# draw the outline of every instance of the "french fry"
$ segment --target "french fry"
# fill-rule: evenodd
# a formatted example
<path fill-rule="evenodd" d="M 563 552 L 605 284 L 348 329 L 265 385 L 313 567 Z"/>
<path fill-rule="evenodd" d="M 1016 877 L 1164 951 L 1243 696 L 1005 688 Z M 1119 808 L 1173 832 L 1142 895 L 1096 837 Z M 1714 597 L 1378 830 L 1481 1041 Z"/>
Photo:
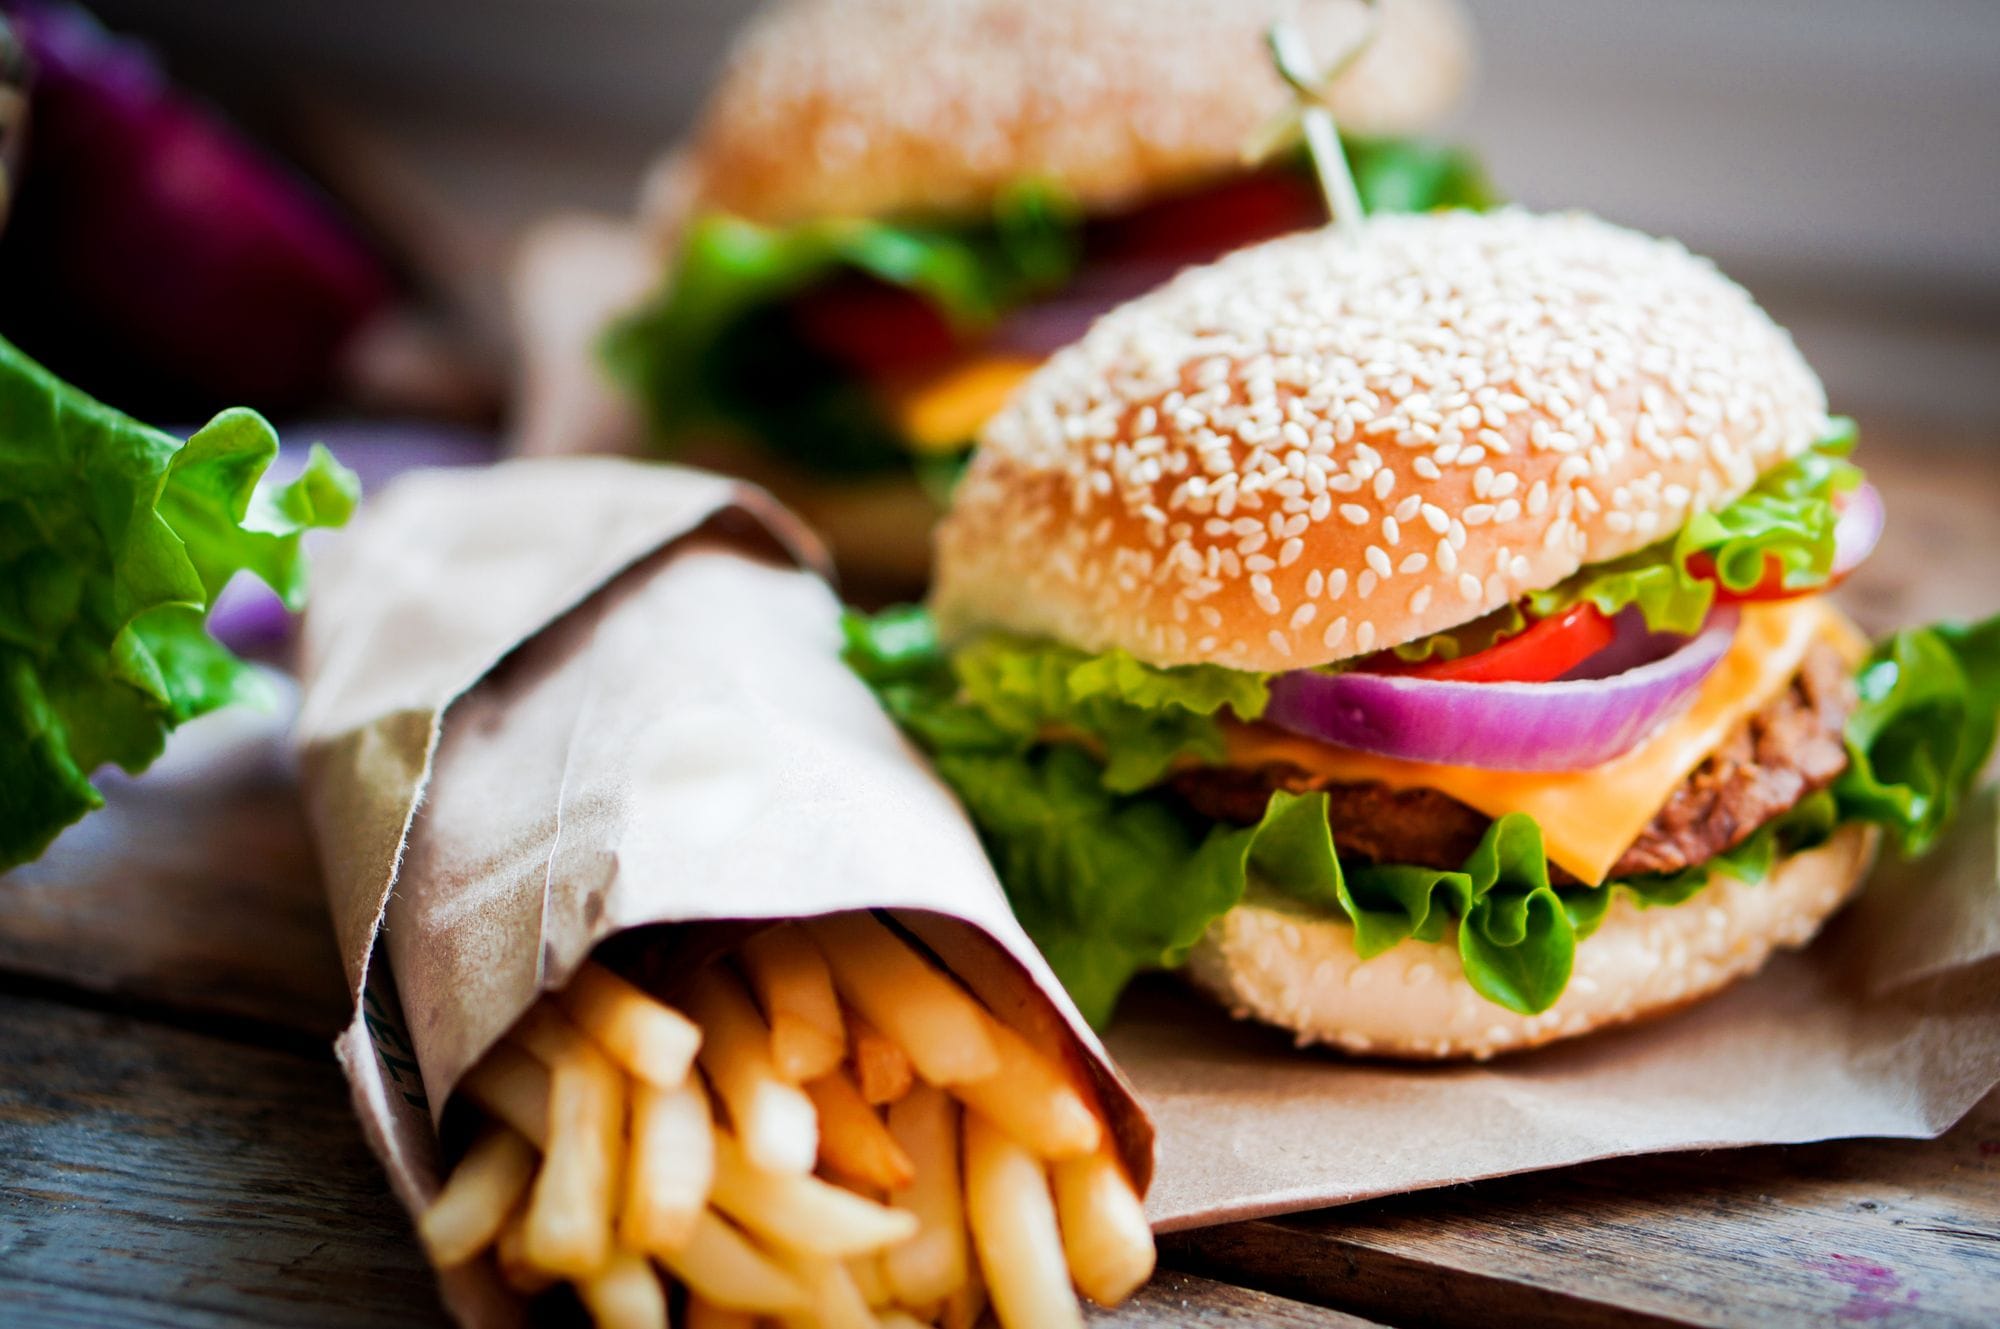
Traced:
<path fill-rule="evenodd" d="M 634 1085 L 630 1124 L 630 1162 L 618 1228 L 620 1242 L 634 1250 L 651 1251 L 676 1248 L 686 1242 L 706 1204 L 713 1175 L 713 1122 L 707 1096 L 698 1077 L 692 1077 L 678 1087 L 666 1090 L 643 1082 Z"/>
<path fill-rule="evenodd" d="M 919 1075 L 935 1085 L 952 1085 L 984 1078 L 1000 1070 L 1000 1061 L 983 1007 L 870 914 L 850 913 L 817 919 L 806 925 L 826 956 L 841 994 L 873 1025 L 895 1041 L 909 1057 Z"/>
<path fill-rule="evenodd" d="M 803 1085 L 819 1116 L 819 1162 L 823 1167 L 843 1177 L 880 1190 L 895 1191 L 911 1184 L 915 1175 L 911 1159 L 891 1135 L 844 1070 L 837 1066 L 832 1072 Z"/>
<path fill-rule="evenodd" d="M 969 1261 L 966 1282 L 947 1298 L 936 1322 L 940 1329 L 976 1329 L 984 1316 L 987 1306 L 987 1293 L 983 1277 L 976 1261 Z"/>
<path fill-rule="evenodd" d="M 801 1329 L 878 1329 L 878 1321 L 847 1266 L 840 1260 L 778 1243 L 775 1251 L 808 1289 L 811 1300 L 809 1316 L 796 1317 Z"/>
<path fill-rule="evenodd" d="M 458 1090 L 491 1115 L 508 1125 L 539 1148 L 546 1148 L 549 1086 L 546 1069 L 528 1053 L 505 1041 L 495 1047 L 462 1078 Z"/>
<path fill-rule="evenodd" d="M 1072 1288 L 1047 1176 L 1038 1160 L 1008 1134 L 973 1111 L 964 1114 L 964 1158 L 966 1205 L 969 1227 L 994 1310 L 1002 1329 L 1063 1329 L 1082 1325 L 1081 1310 Z"/>
<path fill-rule="evenodd" d="M 1061 1160 L 1051 1167 L 1057 1212 L 1072 1279 L 1085 1296 L 1103 1306 L 1121 1302 L 1150 1277 L 1155 1263 L 1155 1243 L 1140 1200 L 1108 1146 L 1083 1157 Z"/>
<path fill-rule="evenodd" d="M 914 1069 L 903 1049 L 876 1028 L 851 1007 L 843 1007 L 850 1035 L 851 1058 L 857 1083 L 864 1101 L 874 1107 L 898 1101 L 909 1090 L 915 1079 Z"/>
<path fill-rule="evenodd" d="M 954 1094 L 1045 1160 L 1087 1155 L 1098 1146 L 1103 1134 L 1099 1118 L 1054 1061 L 1035 1050 L 1019 1032 L 987 1015 L 988 1031 L 999 1054 L 1000 1068 L 993 1076 L 952 1086 Z"/>
<path fill-rule="evenodd" d="M 888 1129 L 914 1166 L 914 1181 L 908 1189 L 892 1196 L 890 1203 L 917 1218 L 918 1235 L 885 1251 L 883 1255 L 884 1275 L 897 1301 L 916 1307 L 943 1300 L 961 1287 L 968 1279 L 966 1234 L 959 1164 L 959 1109 L 942 1091 L 922 1084 L 890 1107 Z"/>
<path fill-rule="evenodd" d="M 502 1224 L 495 1241 L 495 1257 L 502 1279 L 511 1290 L 523 1296 L 533 1297 L 553 1286 L 557 1280 L 554 1276 L 534 1266 L 527 1256 L 525 1247 L 527 1206 L 524 1202 L 516 1207 Z"/>
<path fill-rule="evenodd" d="M 757 1317 L 751 1313 L 722 1307 L 705 1299 L 691 1294 L 686 1303 L 686 1329 L 757 1329 Z"/>
<path fill-rule="evenodd" d="M 746 1155 L 762 1170 L 803 1174 L 811 1172 L 818 1149 L 817 1119 L 812 1103 L 800 1089 L 784 1080 L 771 1063 L 769 1029 L 738 981 L 721 967 L 712 967 L 696 977 L 688 992 L 687 1009 L 705 1033 L 699 1061 L 729 1113 Z"/>
<path fill-rule="evenodd" d="M 527 1189 L 540 1156 L 521 1134 L 504 1125 L 489 1126 L 455 1167 L 440 1192 L 418 1221 L 418 1231 L 433 1263 L 440 1268 L 449 1268 L 469 1261 L 492 1243 L 508 1216 Z"/>
<path fill-rule="evenodd" d="M 770 1258 L 710 1209 L 700 1215 L 687 1242 L 676 1250 L 649 1252 L 686 1284 L 693 1295 L 721 1307 L 758 1314 L 781 1315 L 808 1311 L 812 1303 L 805 1285 L 789 1270 Z"/>
<path fill-rule="evenodd" d="M 625 1080 L 608 1057 L 549 1006 L 535 1006 L 514 1033 L 549 1069 L 548 1143 L 543 1165 L 534 1182 L 527 1217 L 526 1254 L 537 1267 L 575 1279 L 596 1273 L 611 1256 L 612 1221 L 617 1210 L 624 1149 Z"/>
<path fill-rule="evenodd" d="M 629 1251 L 618 1251 L 600 1271 L 576 1281 L 576 1291 L 590 1314 L 596 1329 L 668 1329 L 668 1313 L 665 1290 L 649 1261 Z"/>
<path fill-rule="evenodd" d="M 652 998 L 649 994 L 595 962 L 586 962 L 556 999 L 571 1019 L 632 1076 L 667 1090 L 679 1086 L 686 1078 L 702 1039 L 700 1029 L 679 1012 Z"/>
<path fill-rule="evenodd" d="M 874 1311 L 890 1304 L 894 1299 L 883 1274 L 881 1256 L 875 1252 L 866 1255 L 850 1257 L 845 1261 L 847 1271 L 866 1304 Z"/>
<path fill-rule="evenodd" d="M 715 1136 L 715 1173 L 710 1203 L 748 1230 L 790 1248 L 820 1256 L 838 1258 L 873 1251 L 911 1237 L 919 1225 L 913 1215 L 878 1204 L 852 1192 L 810 1176 L 762 1171 L 751 1164 L 744 1149 L 730 1136 L 718 1130 Z"/>
<path fill-rule="evenodd" d="M 846 1053 L 846 1032 L 826 961 L 808 937 L 794 926 L 782 925 L 753 936 L 740 951 L 746 973 L 771 1029 L 772 1059 L 779 1072 L 796 1084 L 826 1075 L 841 1063 Z"/>

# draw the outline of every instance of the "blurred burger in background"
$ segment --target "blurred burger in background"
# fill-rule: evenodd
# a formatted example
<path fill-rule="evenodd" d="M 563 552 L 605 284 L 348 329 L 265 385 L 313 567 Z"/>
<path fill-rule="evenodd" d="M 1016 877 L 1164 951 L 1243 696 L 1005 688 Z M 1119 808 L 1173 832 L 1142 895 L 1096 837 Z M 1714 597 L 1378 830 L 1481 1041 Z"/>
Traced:
<path fill-rule="evenodd" d="M 669 270 L 652 295 L 613 326 L 600 350 L 662 451 L 753 475 L 799 506 L 830 538 L 856 588 L 921 585 L 928 559 L 927 535 L 981 425 L 1052 351 L 1077 339 L 1097 315 L 1196 262 L 1325 220 L 1303 151 L 1280 151 L 1263 166 L 1246 165 L 1244 150 L 1288 103 L 1263 41 L 1280 8 L 1294 11 L 1317 51 L 1349 50 L 1372 22 L 1375 36 L 1330 94 L 1365 201 L 1377 213 L 1487 205 L 1488 185 L 1464 153 L 1408 137 L 1436 125 L 1465 90 L 1473 58 L 1467 26 L 1454 0 L 1384 0 L 1375 16 L 1355 0 L 1313 0 L 1294 6 L 1236 0 L 798 0 L 769 8 L 742 36 L 691 139 L 655 182 L 645 224 Z"/>

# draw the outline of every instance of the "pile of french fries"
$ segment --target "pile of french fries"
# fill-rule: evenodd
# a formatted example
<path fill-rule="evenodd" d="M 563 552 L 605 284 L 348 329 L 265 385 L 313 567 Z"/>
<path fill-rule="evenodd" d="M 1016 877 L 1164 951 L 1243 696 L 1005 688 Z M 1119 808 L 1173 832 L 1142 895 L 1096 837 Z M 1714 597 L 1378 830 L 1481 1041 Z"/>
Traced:
<path fill-rule="evenodd" d="M 444 1269 L 491 1254 L 508 1286 L 530 1297 L 567 1281 L 600 1329 L 664 1329 L 678 1283 L 689 1329 L 782 1325 L 789 1329 L 972 1329 L 990 1308 L 1003 1329 L 1051 1329 L 1082 1324 L 1077 1292 L 1105 1306 L 1120 1302 L 1151 1275 L 1153 1238 L 1092 1094 L 876 917 L 854 912 L 774 927 L 697 974 L 676 1011 L 593 961 L 561 993 L 540 1002 L 464 1080 L 460 1090 L 487 1118 L 418 1226 L 432 1261 Z"/>

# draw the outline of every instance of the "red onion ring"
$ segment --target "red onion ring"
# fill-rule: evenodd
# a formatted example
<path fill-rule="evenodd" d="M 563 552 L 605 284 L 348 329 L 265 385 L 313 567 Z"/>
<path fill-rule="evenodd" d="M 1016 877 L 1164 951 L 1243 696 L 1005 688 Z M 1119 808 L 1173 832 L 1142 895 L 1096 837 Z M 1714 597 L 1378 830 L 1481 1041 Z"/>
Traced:
<path fill-rule="evenodd" d="M 1830 576 L 1834 581 L 1844 577 L 1865 561 L 1880 539 L 1886 523 L 1885 507 L 1879 493 L 1872 484 L 1864 482 L 1849 494 L 1839 514 L 1835 529 L 1835 554 Z"/>
<path fill-rule="evenodd" d="M 1730 648 L 1739 616 L 1732 607 L 1714 611 L 1702 631 L 1663 657 L 1606 678 L 1535 683 L 1474 683 L 1439 681 L 1355 671 L 1335 674 L 1299 671 L 1274 678 L 1264 721 L 1291 732 L 1336 745 L 1408 760 L 1500 770 L 1564 771 L 1592 768 L 1629 751 L 1687 703 Z"/>

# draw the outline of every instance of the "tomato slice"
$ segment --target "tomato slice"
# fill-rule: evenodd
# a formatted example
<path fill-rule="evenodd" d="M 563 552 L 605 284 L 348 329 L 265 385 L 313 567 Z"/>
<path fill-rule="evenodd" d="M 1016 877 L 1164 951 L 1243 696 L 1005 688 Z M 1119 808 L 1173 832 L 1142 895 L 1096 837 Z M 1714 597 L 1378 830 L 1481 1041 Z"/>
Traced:
<path fill-rule="evenodd" d="M 872 382 L 916 375 L 947 362 L 961 350 L 960 337 L 943 314 L 921 294 L 857 274 L 850 274 L 825 282 L 794 297 L 788 305 L 792 326 L 804 340 Z"/>
<path fill-rule="evenodd" d="M 1698 552 L 1689 558 L 1686 567 L 1690 576 L 1717 582 L 1716 602 L 1720 604 L 1771 601 L 1819 593 L 1837 586 L 1851 569 L 1833 571 L 1825 580 L 1808 586 L 1792 588 L 1784 585 L 1784 567 L 1775 555 L 1767 555 L 1762 576 L 1755 584 L 1742 590 L 1735 590 L 1719 581 L 1713 557 L 1705 552 Z M 1847 493 L 1833 495 L 1832 502 L 1836 512 L 1844 511 L 1850 501 Z"/>
<path fill-rule="evenodd" d="M 1142 205 L 1132 211 L 1093 223 L 1085 242 L 1089 258 L 1122 261 L 1163 257 L 1185 262 L 1201 262 L 1252 243 L 1325 224 L 1325 205 L 1312 180 L 1302 172 L 1281 168 L 1254 172 Z"/>
<path fill-rule="evenodd" d="M 1552 617 L 1538 620 L 1521 632 L 1490 647 L 1452 660 L 1433 660 L 1410 665 L 1391 656 L 1377 671 L 1433 680 L 1467 682 L 1545 682 L 1561 677 L 1582 661 L 1610 645 L 1616 633 L 1612 620 L 1586 601 Z"/>

